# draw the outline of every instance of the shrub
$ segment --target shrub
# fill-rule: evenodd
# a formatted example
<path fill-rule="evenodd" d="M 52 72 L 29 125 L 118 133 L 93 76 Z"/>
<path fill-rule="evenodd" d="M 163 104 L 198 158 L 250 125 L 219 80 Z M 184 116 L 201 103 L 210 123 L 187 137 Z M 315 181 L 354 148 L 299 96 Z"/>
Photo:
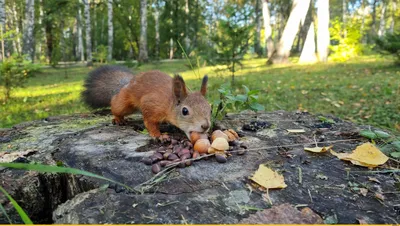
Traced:
<path fill-rule="evenodd" d="M 382 54 L 388 54 L 393 55 L 396 59 L 396 63 L 399 64 L 400 64 L 400 33 L 397 33 L 393 34 L 387 34 L 381 38 L 376 39 L 376 42 L 377 46 Z"/>

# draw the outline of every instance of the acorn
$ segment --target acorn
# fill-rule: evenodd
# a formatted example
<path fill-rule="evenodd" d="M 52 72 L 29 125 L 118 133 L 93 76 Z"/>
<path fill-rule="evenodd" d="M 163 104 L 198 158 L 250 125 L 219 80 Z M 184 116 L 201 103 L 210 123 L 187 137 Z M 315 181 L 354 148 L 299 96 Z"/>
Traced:
<path fill-rule="evenodd" d="M 155 163 L 157 164 L 153 164 L 152 167 L 152 171 L 155 175 L 156 174 L 161 171 L 161 167 L 159 163 Z"/>
<path fill-rule="evenodd" d="M 208 151 L 209 146 L 210 148 L 210 143 L 208 139 L 200 139 L 198 140 L 197 140 L 194 146 L 194 150 L 200 153 L 207 153 Z"/>

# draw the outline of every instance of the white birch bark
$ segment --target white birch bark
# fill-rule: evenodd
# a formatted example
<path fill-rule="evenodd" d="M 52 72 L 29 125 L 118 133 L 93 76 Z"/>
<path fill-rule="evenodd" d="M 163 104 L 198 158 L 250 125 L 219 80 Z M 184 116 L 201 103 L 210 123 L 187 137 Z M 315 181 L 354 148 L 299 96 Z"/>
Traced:
<path fill-rule="evenodd" d="M 146 62 L 148 61 L 147 42 L 147 0 L 140 0 L 140 34 L 139 53 L 139 61 L 142 62 Z"/>
<path fill-rule="evenodd" d="M 385 19 L 386 5 L 384 1 L 382 1 L 380 20 L 380 24 L 378 34 L 379 37 L 382 37 L 385 33 Z"/>
<path fill-rule="evenodd" d="M 5 0 L 0 0 L 0 34 L 2 37 L 5 32 L 6 13 L 5 8 Z M 1 41 L 1 53 L 0 58 L 1 61 L 4 60 L 5 56 L 5 41 L 3 38 Z"/>
<path fill-rule="evenodd" d="M 108 50 L 107 61 L 109 61 L 109 63 L 112 59 L 113 41 L 113 5 L 113 0 L 107 0 L 108 10 Z"/>
<path fill-rule="evenodd" d="M 268 6 L 268 0 L 262 0 L 262 10 L 264 23 L 264 27 L 265 41 L 267 53 L 268 58 L 270 58 L 274 50 L 274 43 L 272 39 L 272 30 L 270 22 L 270 12 Z"/>
<path fill-rule="evenodd" d="M 329 24 L 330 17 L 329 12 L 329 0 L 318 0 L 317 3 L 317 15 L 318 19 L 317 38 L 317 48 L 319 60 L 323 62 L 327 62 L 328 54 L 328 50 L 330 41 Z"/>
<path fill-rule="evenodd" d="M 184 38 L 185 44 L 185 50 L 188 55 L 189 53 L 190 44 L 189 31 L 189 0 L 185 0 L 185 13 L 186 17 L 185 24 L 185 40 Z"/>
<path fill-rule="evenodd" d="M 303 46 L 299 61 L 299 63 L 313 63 L 317 61 L 316 55 L 315 52 L 316 49 L 315 44 L 315 39 L 314 22 L 311 22 L 311 24 L 307 33 L 307 36 Z"/>
<path fill-rule="evenodd" d="M 91 30 L 90 11 L 90 0 L 82 0 L 84 5 L 84 13 L 85 21 L 86 29 L 85 27 L 86 33 L 86 57 L 87 65 L 90 66 L 93 64 L 92 61 L 92 53 L 91 34 Z"/>
<path fill-rule="evenodd" d="M 77 20 L 77 24 L 78 48 L 78 57 L 82 63 L 84 60 L 84 52 L 83 43 L 82 26 L 82 15 L 81 8 L 79 5 L 78 8 Z"/>
<path fill-rule="evenodd" d="M 33 62 L 34 60 L 35 45 L 34 44 L 34 33 L 33 35 L 34 27 L 34 0 L 26 0 L 26 8 L 24 25 L 23 40 L 23 51 L 22 49 L 23 54 L 26 54 L 28 60 Z"/>
<path fill-rule="evenodd" d="M 397 9 L 397 5 L 396 1 L 398 0 L 392 0 L 392 6 L 391 21 L 390 28 L 389 30 L 392 35 L 394 33 L 395 19 L 395 13 Z"/>
<path fill-rule="evenodd" d="M 159 57 L 159 49 L 160 41 L 159 24 L 159 7 L 157 3 L 156 3 L 154 15 L 155 21 L 155 58 L 158 59 Z"/>
<path fill-rule="evenodd" d="M 301 21 L 304 21 L 310 4 L 310 0 L 294 0 L 293 3 L 291 12 L 285 27 L 281 38 L 277 47 L 277 51 L 272 55 L 268 62 L 269 63 L 283 63 L 287 62 L 295 37 L 299 29 L 299 25 Z"/>

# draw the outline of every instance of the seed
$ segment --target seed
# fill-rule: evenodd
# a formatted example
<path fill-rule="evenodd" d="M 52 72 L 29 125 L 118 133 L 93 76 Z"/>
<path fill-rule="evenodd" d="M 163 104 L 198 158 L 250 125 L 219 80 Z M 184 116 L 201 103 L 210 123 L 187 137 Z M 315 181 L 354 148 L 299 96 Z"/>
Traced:
<path fill-rule="evenodd" d="M 188 155 L 188 153 L 190 157 L 190 150 L 188 149 L 182 149 L 178 154 L 179 157 L 181 157 L 185 155 Z"/>
<path fill-rule="evenodd" d="M 221 163 L 225 163 L 227 160 L 227 158 L 223 155 L 217 154 L 215 155 L 216 157 L 217 162 Z"/>
<path fill-rule="evenodd" d="M 163 154 L 164 159 L 168 159 L 169 155 L 172 154 L 172 151 L 169 150 L 167 151 Z"/>
<path fill-rule="evenodd" d="M 152 159 L 151 159 L 148 157 L 145 158 L 144 159 L 143 157 L 142 162 L 147 165 L 151 165 L 152 163 Z"/>
<path fill-rule="evenodd" d="M 180 159 L 176 159 L 172 161 L 169 161 L 166 165 L 167 167 L 173 164 L 175 164 L 180 161 Z"/>
<path fill-rule="evenodd" d="M 155 163 L 157 164 L 153 164 L 152 167 L 152 171 L 155 175 L 156 174 L 161 171 L 161 168 L 159 163 Z"/>
<path fill-rule="evenodd" d="M 194 150 L 192 157 L 192 158 L 197 159 L 199 156 L 200 158 L 200 156 L 199 152 L 195 151 Z"/>
<path fill-rule="evenodd" d="M 159 162 L 161 166 L 162 167 L 166 167 L 164 166 L 168 165 L 168 163 L 172 162 L 167 160 L 163 160 Z"/>
<path fill-rule="evenodd" d="M 173 139 L 171 139 L 171 144 L 173 145 L 175 145 L 179 142 L 177 140 Z"/>
<path fill-rule="evenodd" d="M 157 157 L 153 155 L 151 156 L 150 157 L 150 158 L 152 162 L 153 163 L 157 162 L 159 160 L 158 157 Z"/>
<path fill-rule="evenodd" d="M 160 153 L 157 153 L 153 154 L 153 157 L 159 160 L 162 160 L 163 159 L 163 155 Z"/>
<path fill-rule="evenodd" d="M 178 159 L 178 156 L 175 154 L 171 153 L 168 157 L 168 160 L 174 160 Z"/>

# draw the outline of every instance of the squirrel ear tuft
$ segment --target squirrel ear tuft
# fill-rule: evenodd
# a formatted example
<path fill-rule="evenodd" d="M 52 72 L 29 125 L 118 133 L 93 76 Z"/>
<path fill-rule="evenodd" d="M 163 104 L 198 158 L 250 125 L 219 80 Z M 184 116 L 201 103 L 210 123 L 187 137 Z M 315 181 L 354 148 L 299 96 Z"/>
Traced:
<path fill-rule="evenodd" d="M 176 74 L 175 75 L 173 79 L 173 91 L 175 96 L 178 101 L 180 101 L 186 98 L 187 95 L 187 91 L 185 83 L 183 79 L 180 75 Z"/>
<path fill-rule="evenodd" d="M 205 96 L 207 91 L 208 76 L 206 74 L 203 78 L 200 92 L 201 92 L 202 95 Z"/>

